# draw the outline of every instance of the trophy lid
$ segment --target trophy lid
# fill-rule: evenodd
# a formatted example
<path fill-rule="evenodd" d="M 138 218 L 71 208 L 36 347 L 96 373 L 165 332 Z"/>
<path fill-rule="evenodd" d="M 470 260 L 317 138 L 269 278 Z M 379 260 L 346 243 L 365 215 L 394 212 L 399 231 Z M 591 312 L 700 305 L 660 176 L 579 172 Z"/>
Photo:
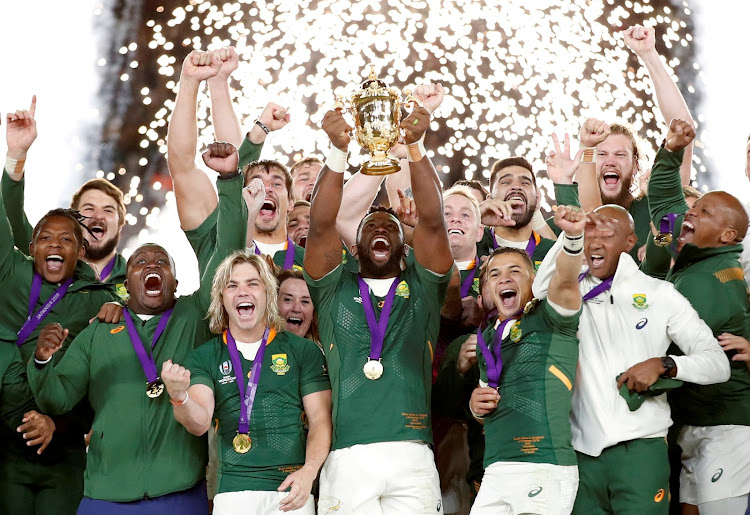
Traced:
<path fill-rule="evenodd" d="M 374 89 L 377 88 L 382 88 L 384 89 L 388 87 L 385 82 L 377 77 L 377 75 L 375 72 L 375 66 L 371 64 L 370 67 L 370 72 L 368 78 L 362 83 L 361 87 L 363 90 L 370 88 Z"/>

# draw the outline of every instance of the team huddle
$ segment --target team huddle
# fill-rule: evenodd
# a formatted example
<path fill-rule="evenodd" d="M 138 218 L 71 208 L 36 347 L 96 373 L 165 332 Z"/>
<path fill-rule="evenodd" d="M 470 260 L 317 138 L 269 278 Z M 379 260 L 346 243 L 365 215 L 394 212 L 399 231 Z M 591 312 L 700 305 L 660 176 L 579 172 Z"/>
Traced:
<path fill-rule="evenodd" d="M 117 250 L 126 212 L 123 192 L 105 179 L 89 179 L 74 194 L 69 209 L 52 209 L 33 228 L 24 215 L 25 160 L 36 137 L 35 105 L 7 115 L 7 158 L 0 186 L 0 421 L 0 514 L 272 514 L 526 514 L 669 513 L 746 514 L 750 486 L 750 306 L 746 279 L 750 260 L 742 245 L 749 223 L 744 204 L 726 191 L 701 192 L 689 186 L 695 122 L 654 47 L 654 29 L 635 26 L 624 32 L 625 42 L 646 65 L 667 130 L 639 196 L 632 193 L 641 173 L 637 136 L 626 126 L 589 118 L 581 124 L 578 153 L 572 157 L 570 136 L 551 135 L 554 148 L 546 158 L 546 173 L 554 183 L 555 215 L 545 220 L 535 171 L 523 156 L 510 156 L 491 165 L 488 187 L 471 179 L 443 187 L 424 145 L 425 135 L 445 93 L 441 84 L 421 84 L 413 93 L 419 101 L 401 123 L 401 141 L 391 150 L 401 169 L 388 177 L 355 173 L 345 182 L 353 128 L 339 109 L 327 111 L 321 125 L 331 144 L 326 161 L 306 156 L 288 169 L 280 162 L 260 159 L 266 136 L 290 123 L 286 109 L 270 102 L 245 134 L 231 102 L 229 81 L 239 62 L 232 47 L 186 56 L 167 136 L 167 156 L 181 227 L 197 257 L 200 281 L 195 293 L 178 297 L 174 258 L 158 243 L 140 245 L 126 260 Z M 216 184 L 195 163 L 198 146 L 197 97 L 204 81 L 208 84 L 215 141 L 201 155 Z M 389 206 L 372 206 L 384 182 Z"/>

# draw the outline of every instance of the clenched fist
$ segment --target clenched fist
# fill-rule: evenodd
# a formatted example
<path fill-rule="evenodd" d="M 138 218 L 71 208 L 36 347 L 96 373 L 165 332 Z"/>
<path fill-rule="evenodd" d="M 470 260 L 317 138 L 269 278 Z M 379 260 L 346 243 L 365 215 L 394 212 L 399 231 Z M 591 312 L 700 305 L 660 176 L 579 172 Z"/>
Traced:
<path fill-rule="evenodd" d="M 608 124 L 600 120 L 593 118 L 588 118 L 582 126 L 580 134 L 580 141 L 582 146 L 591 148 L 595 147 L 606 139 L 610 134 L 610 128 Z"/>
<path fill-rule="evenodd" d="M 223 142 L 215 142 L 210 144 L 207 149 L 202 155 L 203 161 L 208 167 L 222 175 L 234 173 L 238 171 L 238 163 L 239 157 L 236 148 L 231 143 Z"/>
<path fill-rule="evenodd" d="M 675 152 L 683 149 L 691 143 L 695 137 L 695 130 L 691 124 L 683 120 L 677 119 L 673 119 L 670 124 L 666 140 L 665 147 L 667 151 Z"/>
<path fill-rule="evenodd" d="M 40 361 L 46 361 L 54 354 L 61 349 L 64 342 L 68 335 L 69 330 L 64 328 L 58 323 L 47 325 L 42 329 L 38 338 L 35 354 L 35 358 Z"/>
<path fill-rule="evenodd" d="M 218 50 L 215 52 L 215 56 L 218 57 L 220 64 L 220 68 L 215 77 L 217 79 L 225 80 L 238 68 L 239 62 L 239 58 L 233 46 L 229 46 Z"/>
<path fill-rule="evenodd" d="M 213 52 L 200 52 L 193 49 L 186 57 L 183 63 L 181 74 L 181 80 L 192 79 L 199 82 L 208 79 L 217 75 L 221 68 L 222 63 L 219 57 Z"/>
<path fill-rule="evenodd" d="M 190 371 L 179 365 L 174 363 L 170 360 L 163 362 L 160 378 L 164 383 L 170 398 L 177 402 L 184 402 L 187 395 L 187 391 L 190 386 Z"/>
<path fill-rule="evenodd" d="M 576 237 L 582 235 L 584 232 L 586 224 L 586 216 L 582 208 L 575 206 L 567 206 L 561 205 L 556 209 L 554 220 L 556 225 L 570 237 Z"/>
<path fill-rule="evenodd" d="M 428 84 L 417 86 L 413 93 L 413 96 L 420 100 L 427 111 L 432 115 L 439 106 L 440 106 L 444 98 L 445 91 L 441 84 L 437 83 L 438 84 Z"/>
<path fill-rule="evenodd" d="M 406 119 L 401 122 L 400 127 L 404 132 L 404 142 L 408 145 L 416 142 L 420 140 L 429 126 L 430 122 L 430 113 L 423 107 L 416 106 Z"/>
<path fill-rule="evenodd" d="M 457 363 L 457 367 L 458 371 L 461 375 L 465 375 L 477 362 L 477 354 L 476 350 L 477 342 L 477 335 L 472 333 L 462 345 L 459 352 Z"/>
<path fill-rule="evenodd" d="M 478 387 L 473 390 L 470 400 L 470 408 L 473 414 L 482 417 L 492 412 L 497 407 L 501 397 L 496 389 L 487 387 Z"/>
<path fill-rule="evenodd" d="M 640 25 L 636 25 L 629 28 L 624 31 L 624 40 L 627 46 L 637 55 L 641 57 L 650 52 L 655 52 L 655 29 L 644 27 Z"/>
<path fill-rule="evenodd" d="M 322 128 L 327 134 L 331 142 L 335 147 L 344 152 L 348 152 L 348 146 L 351 140 L 351 132 L 353 129 L 345 120 L 340 110 L 331 110 L 325 114 L 322 124 Z"/>

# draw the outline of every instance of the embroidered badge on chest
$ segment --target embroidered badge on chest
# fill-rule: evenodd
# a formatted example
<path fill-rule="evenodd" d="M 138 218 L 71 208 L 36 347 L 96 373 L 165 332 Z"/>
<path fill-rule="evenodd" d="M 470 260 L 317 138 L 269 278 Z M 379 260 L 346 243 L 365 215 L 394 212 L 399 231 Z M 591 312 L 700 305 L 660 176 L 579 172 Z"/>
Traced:
<path fill-rule="evenodd" d="M 646 294 L 640 293 L 636 293 L 632 295 L 633 301 L 633 307 L 640 310 L 646 310 L 649 306 L 647 300 Z"/>
<path fill-rule="evenodd" d="M 409 298 L 410 296 L 410 290 L 408 285 L 406 281 L 402 281 L 398 284 L 395 295 L 405 298 Z"/>
<path fill-rule="evenodd" d="M 287 354 L 273 354 L 272 357 L 272 364 L 270 368 L 278 375 L 283 375 L 290 370 L 290 366 L 288 364 Z"/>
<path fill-rule="evenodd" d="M 514 342 L 518 342 L 521 338 L 522 337 L 522 333 L 520 321 L 516 321 L 512 327 L 511 328 L 509 334 L 510 339 Z"/>

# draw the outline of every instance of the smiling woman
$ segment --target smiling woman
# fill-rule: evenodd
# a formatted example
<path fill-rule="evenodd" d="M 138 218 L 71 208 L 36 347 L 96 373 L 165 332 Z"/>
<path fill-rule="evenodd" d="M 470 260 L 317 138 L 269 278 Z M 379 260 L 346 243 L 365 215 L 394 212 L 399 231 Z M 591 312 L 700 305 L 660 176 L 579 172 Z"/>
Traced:
<path fill-rule="evenodd" d="M 53 283 L 58 283 L 73 277 L 77 262 L 84 254 L 84 247 L 82 231 L 77 218 L 70 210 L 58 209 L 49 212 L 42 218 L 33 231 L 33 239 L 29 247 L 36 271 L 46 280 Z"/>

